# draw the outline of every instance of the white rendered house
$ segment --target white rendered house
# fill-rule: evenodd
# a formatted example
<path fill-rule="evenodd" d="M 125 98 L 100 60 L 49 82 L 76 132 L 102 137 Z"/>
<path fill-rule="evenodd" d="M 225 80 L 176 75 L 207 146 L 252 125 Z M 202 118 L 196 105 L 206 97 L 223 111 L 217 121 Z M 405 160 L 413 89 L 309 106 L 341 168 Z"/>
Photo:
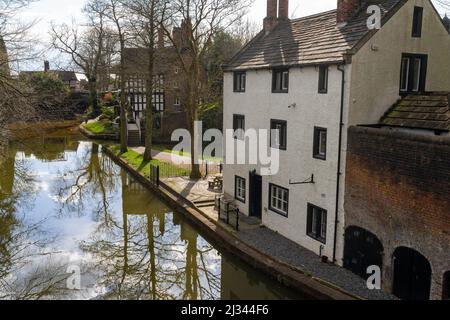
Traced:
<path fill-rule="evenodd" d="M 261 175 L 261 165 L 247 164 L 226 164 L 224 168 L 224 191 L 245 215 L 260 217 L 262 224 L 308 249 L 341 265 L 343 256 L 345 215 L 344 206 L 347 128 L 352 125 L 375 124 L 396 101 L 405 95 L 430 91 L 444 91 L 450 88 L 450 37 L 438 13 L 429 0 L 380 0 L 376 1 L 338 0 L 336 10 L 294 20 L 288 19 L 288 0 L 268 0 L 267 16 L 264 21 L 264 29 L 224 67 L 224 129 L 278 129 L 278 135 L 269 142 L 280 151 L 280 171 L 273 175 Z M 381 10 L 381 29 L 369 29 L 366 22 L 373 13 L 367 13 L 368 6 L 376 4 Z M 236 136 L 236 145 L 246 143 L 244 138 Z"/>

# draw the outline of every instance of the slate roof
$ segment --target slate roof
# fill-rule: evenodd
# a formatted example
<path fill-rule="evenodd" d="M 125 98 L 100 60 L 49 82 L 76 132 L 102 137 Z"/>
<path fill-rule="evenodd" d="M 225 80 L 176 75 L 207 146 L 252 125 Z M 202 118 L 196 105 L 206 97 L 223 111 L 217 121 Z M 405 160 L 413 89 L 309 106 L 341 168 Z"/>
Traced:
<path fill-rule="evenodd" d="M 450 101 L 449 92 L 444 93 L 432 93 L 420 95 L 410 95 L 398 101 L 384 116 L 380 122 L 383 125 L 399 127 L 425 129 L 439 131 L 450 131 Z"/>
<path fill-rule="evenodd" d="M 293 20 L 281 21 L 267 36 L 263 30 L 228 63 L 224 66 L 225 70 L 270 68 L 280 66 L 296 66 L 329 63 L 338 63 L 344 61 L 343 55 L 349 50 L 354 49 L 369 36 L 374 33 L 367 28 L 367 20 L 369 16 L 366 12 L 368 5 L 375 4 L 380 6 L 382 14 L 383 24 L 407 1 L 403 0 L 372 0 L 366 2 L 350 21 L 345 26 L 338 26 L 336 20 L 337 11 L 335 10 Z"/>

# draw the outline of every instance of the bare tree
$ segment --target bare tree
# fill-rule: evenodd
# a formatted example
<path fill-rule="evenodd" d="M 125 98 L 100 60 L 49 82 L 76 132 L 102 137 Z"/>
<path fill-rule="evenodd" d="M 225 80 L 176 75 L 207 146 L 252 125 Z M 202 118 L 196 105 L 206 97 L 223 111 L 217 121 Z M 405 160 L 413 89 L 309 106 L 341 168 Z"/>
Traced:
<path fill-rule="evenodd" d="M 106 6 L 101 1 L 95 0 L 91 0 L 85 6 L 84 11 L 89 21 L 87 27 L 88 28 L 81 32 L 74 21 L 71 26 L 64 24 L 60 26 L 51 25 L 52 44 L 57 50 L 70 56 L 74 64 L 85 73 L 89 84 L 90 100 L 93 110 L 94 116 L 100 115 L 100 110 L 98 102 L 97 87 L 98 89 L 97 80 L 100 64 L 105 53 L 104 46 L 104 41 L 106 36 L 105 17 Z"/>
<path fill-rule="evenodd" d="M 439 6 L 443 8 L 444 10 L 449 11 L 450 9 L 450 0 L 433 0 L 434 3 Z"/>
<path fill-rule="evenodd" d="M 32 119 L 35 115 L 34 108 L 29 98 L 30 93 L 24 84 L 11 74 L 18 74 L 18 67 L 20 63 L 34 59 L 39 54 L 32 48 L 36 47 L 35 42 L 29 34 L 29 31 L 36 22 L 23 23 L 18 19 L 17 15 L 31 3 L 31 0 L 1 0 L 0 3 L 0 129 L 0 152 L 4 147 L 8 139 L 8 132 L 7 128 L 10 123 L 17 121 L 24 121 Z"/>
<path fill-rule="evenodd" d="M 168 0 L 164 2 L 165 8 L 161 26 L 165 32 L 166 37 L 168 38 L 176 50 L 179 63 L 184 75 L 183 80 L 183 84 L 185 95 L 185 107 L 187 115 L 187 122 L 191 137 L 191 158 L 192 166 L 191 179 L 197 179 L 201 177 L 200 168 L 198 162 L 198 150 L 196 150 L 195 142 L 198 138 L 195 134 L 194 126 L 198 118 L 198 110 L 199 102 L 202 97 L 202 80 L 204 77 L 204 73 L 202 69 L 202 63 L 211 44 L 212 38 L 218 30 L 226 30 L 237 21 L 241 19 L 252 2 L 252 0 Z M 182 41 L 173 36 L 170 27 L 175 27 L 180 25 L 182 21 Z"/>
<path fill-rule="evenodd" d="M 120 63 L 119 64 L 119 77 L 120 79 L 119 83 L 120 93 L 120 151 L 123 153 L 127 151 L 128 137 L 128 131 L 127 106 L 125 68 L 124 57 L 124 53 L 128 36 L 127 23 L 129 13 L 123 0 L 100 0 L 107 9 L 106 12 L 106 17 L 112 25 L 119 44 Z"/>
<path fill-rule="evenodd" d="M 146 82 L 146 125 L 145 130 L 146 134 L 145 139 L 145 144 L 144 161 L 150 161 L 152 158 L 153 118 L 153 102 L 155 51 L 155 38 L 157 37 L 157 33 L 159 22 L 159 18 L 161 15 L 161 2 L 157 0 L 135 0 L 131 1 L 127 1 L 126 4 L 135 17 L 131 19 L 133 29 L 137 37 L 147 50 L 147 61 Z"/>

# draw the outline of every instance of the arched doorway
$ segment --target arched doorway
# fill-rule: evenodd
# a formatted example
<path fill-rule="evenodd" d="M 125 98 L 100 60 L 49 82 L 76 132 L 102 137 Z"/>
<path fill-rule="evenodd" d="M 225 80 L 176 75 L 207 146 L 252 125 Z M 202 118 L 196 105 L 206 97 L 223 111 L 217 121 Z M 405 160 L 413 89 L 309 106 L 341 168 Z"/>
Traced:
<path fill-rule="evenodd" d="M 426 258 L 416 250 L 404 247 L 400 247 L 395 250 L 393 257 L 394 261 L 394 279 L 393 294 L 404 300 L 430 300 L 431 278 L 432 271 L 430 264 Z"/>
<path fill-rule="evenodd" d="M 445 300 L 450 300 L 450 271 L 448 271 L 444 274 L 443 281 L 443 294 L 442 299 Z"/>
<path fill-rule="evenodd" d="M 345 236 L 344 263 L 344 267 L 349 270 L 365 279 L 368 279 L 367 268 L 370 266 L 379 266 L 382 270 L 383 262 L 383 253 L 384 249 L 380 240 L 371 232 L 362 228 L 354 226 L 351 226 L 346 229 Z"/>

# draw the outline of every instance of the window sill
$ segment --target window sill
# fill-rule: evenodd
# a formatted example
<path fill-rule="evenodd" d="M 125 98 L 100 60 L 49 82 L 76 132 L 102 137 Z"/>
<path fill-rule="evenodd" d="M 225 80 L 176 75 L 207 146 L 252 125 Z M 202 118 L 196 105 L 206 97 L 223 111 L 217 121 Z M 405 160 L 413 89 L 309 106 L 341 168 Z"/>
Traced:
<path fill-rule="evenodd" d="M 246 199 L 241 199 L 237 197 L 235 197 L 235 201 L 236 200 L 244 204 L 246 203 Z"/>
<path fill-rule="evenodd" d="M 313 155 L 313 158 L 318 160 L 325 161 L 326 161 L 326 156 L 317 155 Z"/>
<path fill-rule="evenodd" d="M 314 240 L 319 242 L 323 244 L 326 244 L 326 239 L 320 238 L 315 236 L 311 234 L 307 234 L 307 236 Z"/>
<path fill-rule="evenodd" d="M 285 218 L 286 218 L 290 217 L 288 215 L 288 213 L 280 211 L 280 210 L 273 208 L 269 207 L 269 209 L 270 211 L 279 215 Z"/>
<path fill-rule="evenodd" d="M 281 93 L 285 93 L 285 94 L 290 92 L 287 90 L 272 90 L 272 93 L 276 94 Z"/>

